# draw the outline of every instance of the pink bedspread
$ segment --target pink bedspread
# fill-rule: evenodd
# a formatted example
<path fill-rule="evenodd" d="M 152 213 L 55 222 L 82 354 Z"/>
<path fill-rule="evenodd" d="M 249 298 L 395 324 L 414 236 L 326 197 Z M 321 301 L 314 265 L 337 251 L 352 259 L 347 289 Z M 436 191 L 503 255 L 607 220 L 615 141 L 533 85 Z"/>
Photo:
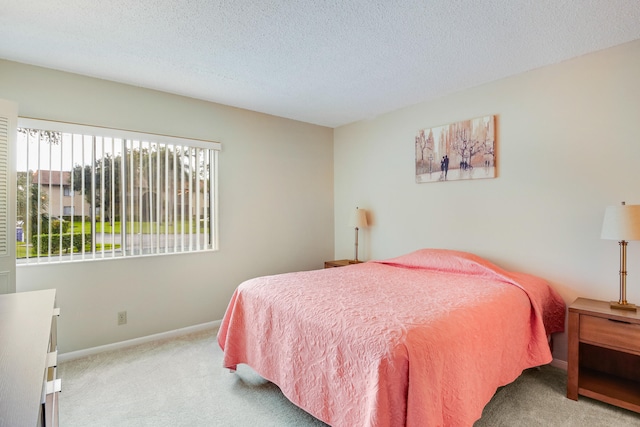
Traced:
<path fill-rule="evenodd" d="M 288 399 L 321 420 L 335 427 L 471 426 L 498 388 L 516 379 L 524 369 L 548 363 L 552 360 L 546 336 L 564 329 L 565 303 L 543 279 L 520 273 L 507 272 L 474 255 L 455 251 L 424 249 L 393 259 L 338 268 L 284 274 L 251 279 L 241 284 L 233 295 L 218 334 L 218 343 L 224 351 L 224 366 L 233 369 L 239 364 L 246 363 L 263 377 L 277 384 Z"/>

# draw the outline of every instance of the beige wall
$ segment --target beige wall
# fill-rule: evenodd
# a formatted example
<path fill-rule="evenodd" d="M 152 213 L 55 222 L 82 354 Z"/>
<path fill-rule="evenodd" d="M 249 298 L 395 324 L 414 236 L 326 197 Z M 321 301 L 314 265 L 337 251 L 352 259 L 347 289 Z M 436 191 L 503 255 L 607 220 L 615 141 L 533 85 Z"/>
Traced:
<path fill-rule="evenodd" d="M 59 323 L 59 345 L 62 353 L 106 344 L 221 319 L 232 292 L 241 281 L 259 275 L 319 268 L 333 256 L 333 162 L 332 129 L 154 91 L 56 71 L 0 60 L 0 98 L 18 102 L 20 116 L 109 127 L 222 142 L 219 160 L 219 252 L 188 254 L 55 265 L 19 266 L 17 270 L 17 290 L 22 291 L 57 287 L 57 297 L 62 313 Z M 117 327 L 117 311 L 128 310 L 128 324 Z"/>
<path fill-rule="evenodd" d="M 422 247 L 449 248 L 474 252 L 508 268 L 535 274 L 547 278 L 569 303 L 579 296 L 608 300 L 618 298 L 619 255 L 617 242 L 599 239 L 605 206 L 625 201 L 629 204 L 640 204 L 640 41 L 630 43 L 464 91 L 365 121 L 337 128 L 334 132 L 335 230 L 335 254 L 337 258 L 350 256 L 353 251 L 353 232 L 347 225 L 350 212 L 357 206 L 370 210 L 373 226 L 360 232 L 359 253 L 362 259 L 393 257 Z M 497 114 L 497 148 L 498 178 L 483 180 L 416 184 L 414 177 L 414 137 L 420 129 L 490 114 Z M 640 242 L 630 242 L 628 249 L 628 300 L 640 303 Z M 566 361 L 566 337 L 562 334 L 555 356 Z"/>

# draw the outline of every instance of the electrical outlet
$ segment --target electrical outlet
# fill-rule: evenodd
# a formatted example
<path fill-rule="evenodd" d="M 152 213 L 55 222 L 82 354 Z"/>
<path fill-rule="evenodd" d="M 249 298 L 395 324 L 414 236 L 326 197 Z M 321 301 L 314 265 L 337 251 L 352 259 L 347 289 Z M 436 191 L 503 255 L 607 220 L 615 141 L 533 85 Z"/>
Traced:
<path fill-rule="evenodd" d="M 127 312 L 125 311 L 120 311 L 122 312 L 118 312 L 118 325 L 123 325 L 127 323 Z"/>

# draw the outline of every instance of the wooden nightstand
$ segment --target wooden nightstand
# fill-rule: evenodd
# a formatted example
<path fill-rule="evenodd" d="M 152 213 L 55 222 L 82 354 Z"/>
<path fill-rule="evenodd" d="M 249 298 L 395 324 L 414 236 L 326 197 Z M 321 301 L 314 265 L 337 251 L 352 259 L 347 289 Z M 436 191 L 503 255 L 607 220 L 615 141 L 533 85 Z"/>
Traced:
<path fill-rule="evenodd" d="M 353 260 L 343 259 L 343 260 L 324 261 L 324 268 L 328 268 L 341 267 L 353 264 L 358 264 L 362 262 L 363 261 L 357 261 Z"/>
<path fill-rule="evenodd" d="M 611 309 L 608 302 L 579 298 L 569 306 L 568 347 L 568 367 L 567 398 L 578 400 L 579 394 L 640 413 L 640 313 L 632 311 Z"/>

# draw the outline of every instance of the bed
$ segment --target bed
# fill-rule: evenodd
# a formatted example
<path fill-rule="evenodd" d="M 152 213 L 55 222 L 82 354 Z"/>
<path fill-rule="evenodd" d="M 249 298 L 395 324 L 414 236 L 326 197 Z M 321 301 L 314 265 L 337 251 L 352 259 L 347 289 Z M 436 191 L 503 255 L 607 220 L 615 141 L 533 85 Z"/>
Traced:
<path fill-rule="evenodd" d="M 422 249 L 396 258 L 322 270 L 288 273 L 251 279 L 240 284 L 233 294 L 218 332 L 217 340 L 224 353 L 223 366 L 234 371 L 239 364 L 246 364 L 266 379 L 276 384 L 290 401 L 333 427 L 471 426 L 499 387 L 515 380 L 525 369 L 549 363 L 552 359 L 548 337 L 564 330 L 565 302 L 543 279 L 528 274 L 506 271 L 474 254 L 442 249 Z"/>

